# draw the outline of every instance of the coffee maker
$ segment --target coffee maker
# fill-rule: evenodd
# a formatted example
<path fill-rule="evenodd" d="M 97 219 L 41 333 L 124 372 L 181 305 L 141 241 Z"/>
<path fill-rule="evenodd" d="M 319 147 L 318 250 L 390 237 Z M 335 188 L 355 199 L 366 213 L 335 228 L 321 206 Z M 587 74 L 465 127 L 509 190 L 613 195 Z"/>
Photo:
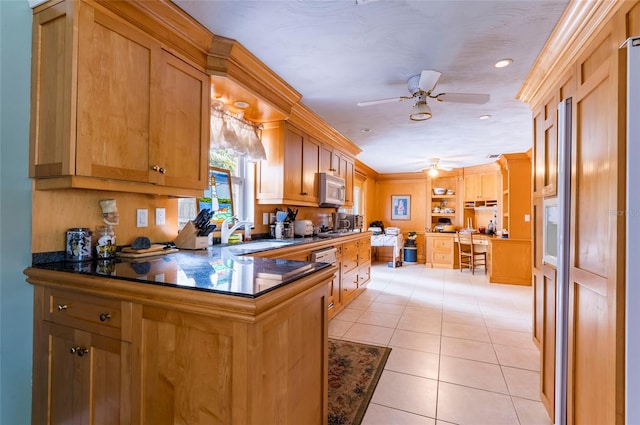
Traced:
<path fill-rule="evenodd" d="M 354 231 L 358 232 L 362 231 L 363 225 L 363 217 L 362 215 L 352 214 L 348 214 L 347 213 L 346 218 L 350 223 L 350 229 Z"/>
<path fill-rule="evenodd" d="M 346 213 L 338 212 L 332 212 L 332 224 L 334 232 L 342 232 L 347 231 L 351 229 L 351 222 L 347 218 L 348 215 Z"/>

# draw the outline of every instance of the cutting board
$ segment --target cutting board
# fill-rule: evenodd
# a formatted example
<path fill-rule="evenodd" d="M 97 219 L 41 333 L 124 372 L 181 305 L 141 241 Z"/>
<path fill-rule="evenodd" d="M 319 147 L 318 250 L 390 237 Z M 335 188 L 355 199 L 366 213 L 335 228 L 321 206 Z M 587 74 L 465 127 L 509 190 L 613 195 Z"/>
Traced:
<path fill-rule="evenodd" d="M 149 248 L 143 249 L 134 249 L 130 247 L 124 247 L 121 251 L 117 253 L 117 256 L 125 258 L 140 258 L 152 256 L 163 255 L 171 253 L 178 252 L 179 250 L 174 248 L 170 249 L 164 249 L 166 245 L 162 244 L 152 244 Z"/>

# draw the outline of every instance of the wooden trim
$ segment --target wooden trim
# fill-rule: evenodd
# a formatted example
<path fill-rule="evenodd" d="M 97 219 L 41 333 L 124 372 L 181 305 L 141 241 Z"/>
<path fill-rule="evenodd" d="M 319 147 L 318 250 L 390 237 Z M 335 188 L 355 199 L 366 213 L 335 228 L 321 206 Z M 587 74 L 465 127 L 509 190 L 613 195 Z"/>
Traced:
<path fill-rule="evenodd" d="M 588 45 L 587 41 L 601 28 L 604 22 L 608 22 L 626 1 L 593 1 L 571 0 L 527 76 L 516 98 L 533 105 L 538 104 L 543 96 L 550 92 L 557 85 L 567 69 L 573 65 L 578 57 Z M 553 74 L 548 70 L 554 70 Z"/>
<path fill-rule="evenodd" d="M 27 282 L 38 286 L 52 288 L 66 288 L 84 294 L 140 303 L 148 306 L 164 308 L 208 316 L 223 317 L 253 323 L 260 319 L 262 315 L 274 308 L 280 308 L 296 295 L 306 292 L 322 281 L 331 278 L 338 269 L 334 266 L 330 266 L 300 279 L 290 284 L 256 298 L 210 293 L 178 287 L 170 287 L 141 282 L 137 282 L 64 272 L 33 268 L 27 268 L 24 272 L 27 276 Z"/>
<path fill-rule="evenodd" d="M 360 148 L 324 121 L 312 110 L 302 103 L 298 103 L 292 106 L 290 119 L 289 120 L 292 124 L 297 126 L 312 136 L 339 149 L 341 151 L 346 153 L 353 158 L 363 151 Z"/>
<path fill-rule="evenodd" d="M 206 69 L 208 52 L 214 38 L 214 34 L 201 24 L 173 3 L 167 0 L 141 1 L 83 0 L 89 3 L 96 3 L 114 13 L 139 29 L 152 36 L 172 52 L 179 52 L 185 56 L 202 70 Z"/>
<path fill-rule="evenodd" d="M 90 177 L 78 176 L 65 176 L 61 177 L 35 179 L 34 184 L 34 190 L 48 190 L 67 189 L 72 188 L 136 193 L 156 195 L 162 195 L 180 197 L 198 197 L 202 196 L 202 190 L 192 189 L 177 188 L 166 186 L 161 186 L 145 183 L 111 180 Z"/>

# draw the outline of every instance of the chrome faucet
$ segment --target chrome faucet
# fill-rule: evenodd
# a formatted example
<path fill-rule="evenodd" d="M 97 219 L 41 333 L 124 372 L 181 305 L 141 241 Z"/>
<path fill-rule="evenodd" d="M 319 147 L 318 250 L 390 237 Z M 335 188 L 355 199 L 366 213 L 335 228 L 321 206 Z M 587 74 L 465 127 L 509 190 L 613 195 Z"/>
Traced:
<path fill-rule="evenodd" d="M 244 225 L 245 235 L 245 240 L 251 239 L 251 227 L 253 226 L 253 222 L 246 220 L 239 221 L 231 227 L 228 226 L 234 221 L 238 218 L 234 216 L 235 217 L 229 217 L 224 220 L 222 224 L 221 235 L 221 244 L 227 244 L 231 234 L 240 227 Z"/>

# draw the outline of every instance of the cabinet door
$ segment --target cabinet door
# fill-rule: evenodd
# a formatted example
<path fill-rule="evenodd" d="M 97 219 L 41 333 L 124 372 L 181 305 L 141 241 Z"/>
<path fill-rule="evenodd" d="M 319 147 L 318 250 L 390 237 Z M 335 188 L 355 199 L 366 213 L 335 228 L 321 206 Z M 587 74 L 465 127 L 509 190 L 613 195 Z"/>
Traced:
<path fill-rule="evenodd" d="M 328 306 L 331 317 L 334 313 L 332 312 L 340 309 L 342 305 L 342 298 L 340 280 L 341 282 L 340 275 L 341 263 L 339 260 L 336 264 L 338 268 L 333 280 L 329 282 L 328 287 Z"/>
<path fill-rule="evenodd" d="M 285 132 L 285 142 L 284 195 L 286 199 L 315 203 L 318 203 L 317 175 L 319 160 L 319 144 L 301 131 L 295 128 L 288 126 Z"/>
<path fill-rule="evenodd" d="M 333 160 L 334 154 L 333 149 L 322 144 L 319 149 L 319 172 L 324 172 L 332 174 L 336 171 L 333 164 L 334 164 Z"/>
<path fill-rule="evenodd" d="M 210 83 L 208 76 L 178 58 L 163 50 L 161 54 L 161 65 L 157 74 L 160 91 L 153 96 L 152 111 L 152 143 L 150 151 L 150 161 L 153 182 L 167 186 L 196 189 L 203 189 L 207 186 L 208 178 L 209 146 L 209 114 L 208 101 Z"/>
<path fill-rule="evenodd" d="M 318 189 L 319 185 L 317 174 L 319 166 L 319 143 L 308 136 L 304 138 L 302 152 L 303 156 L 302 161 L 302 188 L 301 193 L 305 201 L 318 203 L 319 199 L 318 195 L 319 191 Z"/>
<path fill-rule="evenodd" d="M 107 424 L 130 423 L 130 380 L 129 368 L 130 358 L 129 343 L 46 322 L 41 322 L 42 327 L 36 334 L 42 336 L 35 342 L 40 356 L 34 356 L 34 367 L 37 368 L 34 374 L 34 396 L 33 423 L 52 424 L 72 423 L 77 424 Z"/>
<path fill-rule="evenodd" d="M 464 197 L 465 201 L 475 201 L 480 199 L 481 186 L 480 183 L 480 176 L 472 174 L 473 175 L 465 175 L 464 180 L 464 186 L 465 190 Z"/>
<path fill-rule="evenodd" d="M 345 203 L 344 207 L 352 207 L 354 203 L 354 173 L 355 169 L 354 162 L 349 159 L 345 162 L 345 182 L 346 192 Z"/>
<path fill-rule="evenodd" d="M 480 175 L 480 181 L 481 189 L 480 188 L 481 195 L 482 200 L 498 200 L 498 175 L 494 173 L 489 174 L 484 174 Z"/>
<path fill-rule="evenodd" d="M 72 79 L 73 47 L 71 41 L 74 36 L 73 16 L 76 3 L 72 1 L 55 4 L 33 16 L 33 37 L 32 62 L 30 140 L 30 177 L 48 177 L 74 174 L 75 168 L 75 152 L 72 148 L 71 140 L 75 137 L 75 125 L 71 122 L 75 117 L 75 109 L 72 113 L 72 104 L 75 104 L 71 83 Z"/>
<path fill-rule="evenodd" d="M 302 181 L 303 159 L 303 155 L 304 133 L 288 125 L 285 131 L 284 154 L 284 194 L 285 198 L 294 199 L 298 200 L 302 198 Z"/>
<path fill-rule="evenodd" d="M 148 182 L 150 178 L 149 152 L 150 146 L 150 111 L 152 100 L 151 86 L 153 69 L 158 66 L 157 57 L 159 45 L 135 29 L 81 2 L 80 7 L 80 35 L 78 42 L 78 69 L 76 171 L 77 175 L 141 182 Z"/>

